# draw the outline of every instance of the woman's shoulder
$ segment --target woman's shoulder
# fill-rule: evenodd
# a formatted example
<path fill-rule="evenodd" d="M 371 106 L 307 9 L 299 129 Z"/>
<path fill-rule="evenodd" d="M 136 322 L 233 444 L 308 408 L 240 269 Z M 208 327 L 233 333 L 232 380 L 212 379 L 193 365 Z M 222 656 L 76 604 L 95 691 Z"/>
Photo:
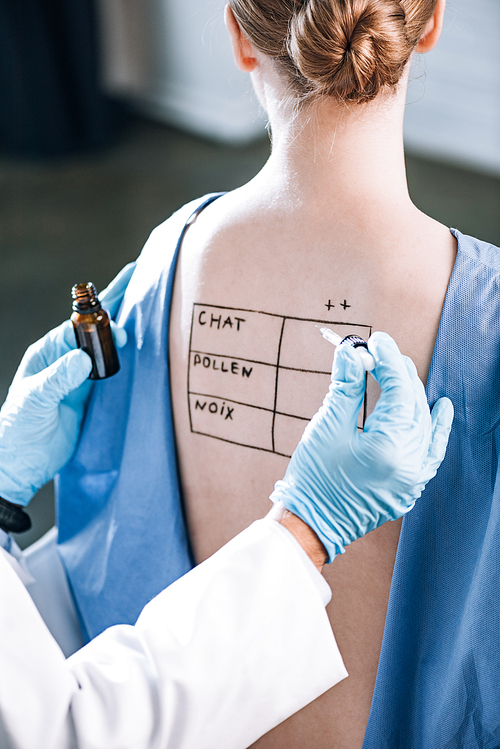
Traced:
<path fill-rule="evenodd" d="M 173 240 L 177 241 L 184 227 L 191 217 L 204 207 L 225 193 L 210 193 L 190 201 L 179 208 L 168 218 L 156 227 L 152 231 L 144 249 L 149 249 L 148 245 L 155 244 L 158 242 L 165 244 Z"/>

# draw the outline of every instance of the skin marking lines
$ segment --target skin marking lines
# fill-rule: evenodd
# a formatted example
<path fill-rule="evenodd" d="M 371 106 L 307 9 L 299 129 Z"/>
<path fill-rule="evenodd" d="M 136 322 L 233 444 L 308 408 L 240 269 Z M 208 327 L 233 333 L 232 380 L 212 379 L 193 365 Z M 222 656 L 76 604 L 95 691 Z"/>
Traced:
<path fill-rule="evenodd" d="M 356 334 L 367 340 L 371 333 L 371 325 L 291 317 L 266 312 L 194 303 L 192 316 L 187 383 L 190 426 L 192 432 L 247 447 L 290 457 L 306 425 L 320 406 L 329 384 L 332 355 L 332 347 L 318 335 L 316 325 L 320 323 L 331 327 L 342 336 Z M 366 414 L 366 397 L 357 426 L 362 428 Z"/>

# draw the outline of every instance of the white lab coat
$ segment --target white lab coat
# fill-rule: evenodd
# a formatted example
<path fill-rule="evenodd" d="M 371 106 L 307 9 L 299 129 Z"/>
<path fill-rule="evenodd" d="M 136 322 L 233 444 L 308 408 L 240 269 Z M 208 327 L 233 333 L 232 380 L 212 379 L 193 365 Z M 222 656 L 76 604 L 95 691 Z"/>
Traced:
<path fill-rule="evenodd" d="M 242 749 L 347 676 L 324 608 L 331 595 L 328 587 L 294 537 L 278 523 L 268 518 L 255 523 L 220 550 L 146 605 L 135 626 L 113 626 L 66 660 L 3 549 L 0 554 L 0 745 L 4 749 L 238 749 Z"/>

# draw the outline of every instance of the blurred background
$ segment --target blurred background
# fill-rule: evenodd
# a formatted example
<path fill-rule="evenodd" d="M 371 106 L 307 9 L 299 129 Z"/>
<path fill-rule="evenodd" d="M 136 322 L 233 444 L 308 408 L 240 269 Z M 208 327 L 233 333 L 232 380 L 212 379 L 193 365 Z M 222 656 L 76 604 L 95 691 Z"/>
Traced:
<path fill-rule="evenodd" d="M 0 403 L 4 398 L 20 359 L 27 346 L 71 313 L 70 289 L 75 282 L 91 280 L 102 290 L 124 264 L 136 258 L 151 230 L 185 202 L 208 192 L 231 189 L 247 181 L 261 168 L 270 151 L 264 116 L 253 96 L 249 79 L 235 69 L 222 20 L 223 0 L 25 0 L 21 3 L 0 1 Z M 448 0 L 443 37 L 435 51 L 413 62 L 405 126 L 408 178 L 413 201 L 425 212 L 444 223 L 500 246 L 500 3 L 496 0 Z M 16 540 L 26 547 L 54 523 L 53 488 L 48 484 L 30 504 L 33 529 Z"/>

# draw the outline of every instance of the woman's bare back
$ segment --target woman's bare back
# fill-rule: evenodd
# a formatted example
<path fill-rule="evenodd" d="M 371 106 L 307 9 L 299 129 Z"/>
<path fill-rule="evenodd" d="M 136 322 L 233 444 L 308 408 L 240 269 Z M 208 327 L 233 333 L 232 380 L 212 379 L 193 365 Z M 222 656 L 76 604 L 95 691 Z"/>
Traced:
<path fill-rule="evenodd" d="M 254 520 L 267 513 L 273 484 L 284 475 L 289 456 L 307 422 L 321 403 L 328 386 L 333 349 L 315 330 L 320 321 L 343 333 L 355 332 L 367 338 L 371 331 L 384 330 L 395 338 L 403 352 L 413 358 L 424 382 L 427 376 L 444 299 L 455 256 L 455 242 L 448 230 L 412 208 L 395 208 L 393 216 L 368 206 L 354 224 L 341 198 L 322 205 L 274 199 L 257 182 L 219 199 L 203 212 L 186 234 L 176 273 L 170 332 L 171 377 L 176 436 L 191 539 L 197 561 L 201 562 Z M 257 742 L 258 749 L 359 749 L 363 741 L 376 674 L 400 524 L 393 521 L 357 541 L 324 572 L 333 594 L 328 613 L 350 677 Z M 377 398 L 377 385 L 369 378 L 365 417 Z"/>

